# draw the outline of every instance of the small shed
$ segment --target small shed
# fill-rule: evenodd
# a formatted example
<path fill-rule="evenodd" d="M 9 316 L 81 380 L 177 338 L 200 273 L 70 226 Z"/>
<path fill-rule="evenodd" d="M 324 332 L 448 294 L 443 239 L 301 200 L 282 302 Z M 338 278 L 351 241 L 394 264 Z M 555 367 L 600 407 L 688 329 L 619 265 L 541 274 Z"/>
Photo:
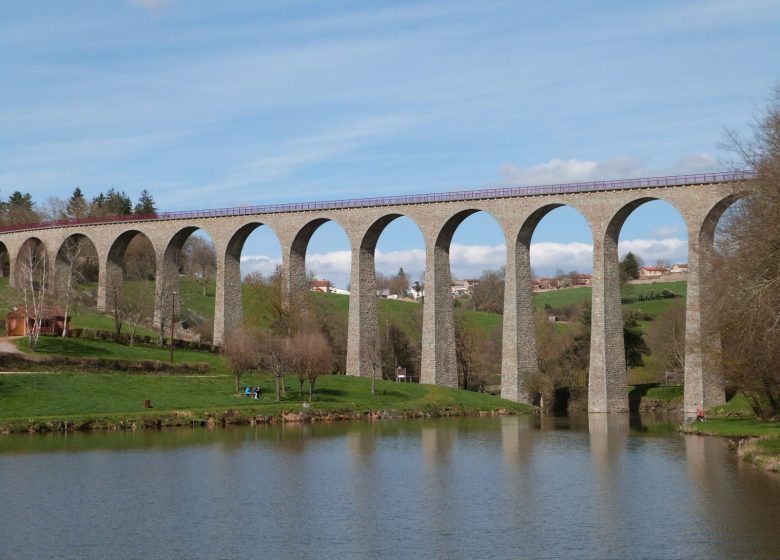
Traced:
<path fill-rule="evenodd" d="M 35 318 L 32 306 L 17 305 L 6 315 L 6 336 L 23 336 L 27 335 L 34 325 Z M 42 311 L 41 324 L 41 334 L 47 334 L 62 335 L 65 325 L 65 313 L 61 308 L 55 305 L 45 305 Z M 68 317 L 68 330 L 70 330 L 70 317 Z"/>

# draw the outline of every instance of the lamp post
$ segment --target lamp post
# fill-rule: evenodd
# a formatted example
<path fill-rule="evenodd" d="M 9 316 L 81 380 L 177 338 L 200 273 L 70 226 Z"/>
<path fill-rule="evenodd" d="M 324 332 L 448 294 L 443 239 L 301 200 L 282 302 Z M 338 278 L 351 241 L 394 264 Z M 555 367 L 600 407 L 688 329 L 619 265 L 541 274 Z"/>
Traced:
<path fill-rule="evenodd" d="M 175 302 L 178 292 L 173 290 L 172 294 L 170 330 L 170 363 L 173 364 L 174 338 L 174 329 L 175 307 Z"/>

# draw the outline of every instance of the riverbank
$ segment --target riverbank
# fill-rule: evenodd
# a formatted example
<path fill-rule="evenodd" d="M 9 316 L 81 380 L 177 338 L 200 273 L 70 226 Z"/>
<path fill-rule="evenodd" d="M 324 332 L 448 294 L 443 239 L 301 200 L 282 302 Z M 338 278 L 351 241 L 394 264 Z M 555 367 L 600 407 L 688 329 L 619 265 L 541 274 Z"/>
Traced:
<path fill-rule="evenodd" d="M 364 419 L 436 417 L 440 416 L 530 413 L 531 407 L 489 395 L 430 385 L 408 384 L 377 380 L 376 396 L 370 393 L 370 379 L 338 375 L 324 376 L 317 380 L 314 401 L 308 402 L 308 384 L 300 395 L 297 379 L 287 379 L 287 395 L 280 403 L 275 400 L 274 377 L 268 374 L 247 375 L 242 379 L 241 386 L 261 387 L 263 395 L 258 401 L 235 393 L 235 379 L 226 375 L 173 375 L 118 373 L 39 373 L 0 374 L 0 433 L 61 431 L 107 429 L 119 430 L 181 426 L 205 426 L 285 422 L 307 422 Z M 147 400 L 152 408 L 143 407 Z"/>
<path fill-rule="evenodd" d="M 780 422 L 766 421 L 758 419 L 754 416 L 741 415 L 739 416 L 713 416 L 701 423 L 695 422 L 681 426 L 680 431 L 687 434 L 718 436 L 730 438 L 734 450 L 741 459 L 769 471 L 780 472 Z"/>

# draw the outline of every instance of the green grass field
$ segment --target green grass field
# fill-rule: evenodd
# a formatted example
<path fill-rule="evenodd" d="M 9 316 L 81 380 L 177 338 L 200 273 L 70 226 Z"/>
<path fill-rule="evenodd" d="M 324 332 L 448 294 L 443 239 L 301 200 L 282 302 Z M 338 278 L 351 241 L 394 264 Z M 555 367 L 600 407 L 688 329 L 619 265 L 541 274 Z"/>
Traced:
<path fill-rule="evenodd" d="M 168 362 L 170 358 L 170 349 L 153 346 L 142 346 L 136 345 L 132 347 L 114 342 L 79 338 L 65 338 L 53 336 L 41 336 L 35 353 L 46 355 L 56 355 L 74 357 L 89 357 L 136 361 L 147 360 L 155 360 Z M 174 363 L 197 362 L 208 363 L 210 367 L 220 372 L 226 371 L 226 362 L 224 356 L 213 353 L 182 349 L 174 349 Z M 16 339 L 16 346 L 22 351 L 29 352 L 28 342 L 26 338 Z"/>
<path fill-rule="evenodd" d="M 48 418 L 64 419 L 89 416 L 106 416 L 116 418 L 126 415 L 170 413 L 174 411 L 202 411 L 246 410 L 256 414 L 275 414 L 282 410 L 301 410 L 301 403 L 308 400 L 308 387 L 304 386 L 304 394 L 299 397 L 297 379 L 287 378 L 287 399 L 277 404 L 274 395 L 274 378 L 267 374 L 246 375 L 242 380 L 242 385 L 259 386 L 265 391 L 262 399 L 254 400 L 235 393 L 235 380 L 229 375 L 168 376 L 113 374 L 18 374 L 0 376 L 0 423 L 17 419 Z M 517 412 L 529 412 L 530 407 L 484 394 L 435 386 L 377 381 L 377 395 L 370 395 L 370 379 L 334 375 L 320 377 L 317 381 L 313 408 L 320 410 L 396 410 L 401 411 L 458 408 L 469 411 L 505 409 Z M 151 401 L 153 410 L 144 409 L 146 399 Z"/>

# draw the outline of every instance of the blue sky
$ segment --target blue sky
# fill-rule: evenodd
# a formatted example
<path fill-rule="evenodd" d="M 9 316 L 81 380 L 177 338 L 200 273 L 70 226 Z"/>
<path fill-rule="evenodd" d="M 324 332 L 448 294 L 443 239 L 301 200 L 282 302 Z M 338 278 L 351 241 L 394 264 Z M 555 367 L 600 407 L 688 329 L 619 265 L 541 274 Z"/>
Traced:
<path fill-rule="evenodd" d="M 171 210 L 427 192 L 510 184 L 534 184 L 708 171 L 723 169 L 723 126 L 745 131 L 780 74 L 780 5 L 779 1 L 537 2 L 230 2 L 130 0 L 110 2 L 0 2 L 0 196 L 17 189 L 32 192 L 37 200 L 68 195 L 77 184 L 90 195 L 113 186 L 135 196 L 146 187 L 154 193 L 160 209 Z M 545 219 L 534 237 L 533 265 L 539 274 L 550 274 L 555 268 L 589 270 L 589 231 L 579 216 L 561 208 Z M 621 235 L 624 247 L 641 247 L 645 260 L 685 261 L 685 231 L 678 215 L 660 203 L 637 209 Z M 454 276 L 469 276 L 502 264 L 501 234 L 489 217 L 476 215 L 457 231 L 452 258 Z M 323 226 L 311 244 L 307 260 L 318 275 L 345 285 L 346 239 L 336 226 Z M 419 233 L 411 223 L 400 223 L 379 241 L 378 268 L 389 273 L 408 258 L 406 268 L 421 273 Z M 272 236 L 256 233 L 245 246 L 245 270 L 271 267 L 280 253 Z"/>

